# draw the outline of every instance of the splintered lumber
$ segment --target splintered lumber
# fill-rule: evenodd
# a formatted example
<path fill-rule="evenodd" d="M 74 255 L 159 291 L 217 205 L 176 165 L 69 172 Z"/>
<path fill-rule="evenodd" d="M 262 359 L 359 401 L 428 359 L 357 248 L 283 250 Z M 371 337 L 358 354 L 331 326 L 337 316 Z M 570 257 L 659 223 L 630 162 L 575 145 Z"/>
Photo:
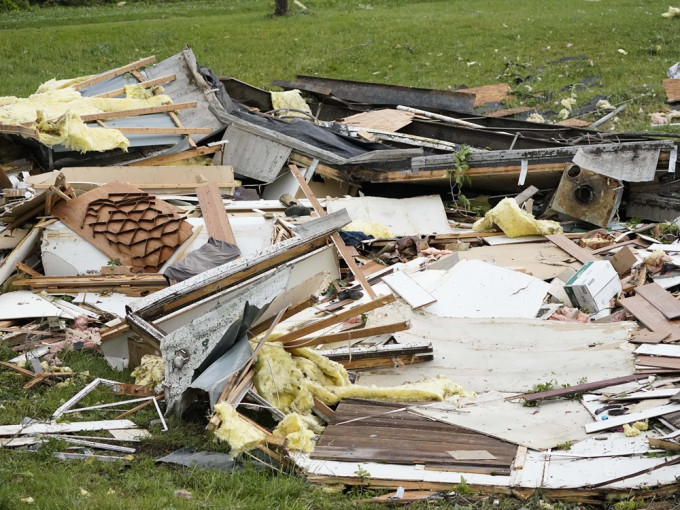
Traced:
<path fill-rule="evenodd" d="M 561 234 L 555 234 L 553 235 L 546 235 L 545 237 L 554 244 L 580 262 L 584 264 L 587 262 L 600 260 L 601 259 L 588 250 L 578 245 Z"/>
<path fill-rule="evenodd" d="M 514 398 L 520 397 L 527 402 L 533 402 L 546 399 L 569 396 L 578 393 L 587 392 L 591 391 L 647 378 L 647 375 L 638 374 L 634 374 L 621 377 L 592 382 L 541 392 L 524 394 L 513 397 Z"/>
<path fill-rule="evenodd" d="M 532 185 L 531 185 L 516 196 L 515 200 L 520 206 L 535 195 L 535 194 L 539 192 L 538 188 Z"/>
<path fill-rule="evenodd" d="M 304 338 L 285 344 L 285 349 L 292 349 L 302 347 L 307 347 L 324 344 L 328 344 L 336 342 L 346 341 L 402 331 L 409 329 L 410 325 L 409 320 L 397 323 L 384 325 L 375 327 L 363 328 L 317 336 L 309 338 Z"/>
<path fill-rule="evenodd" d="M 308 335 L 326 328 L 340 323 L 346 320 L 374 309 L 395 301 L 395 297 L 391 294 L 385 296 L 379 297 L 371 301 L 355 307 L 343 311 L 337 314 L 320 320 L 308 325 L 302 327 L 278 337 L 276 340 L 286 346 L 296 340 Z"/>
<path fill-rule="evenodd" d="M 200 207 L 208 233 L 212 237 L 218 240 L 225 241 L 235 245 L 236 241 L 222 199 L 218 185 L 212 181 L 201 185 L 196 188 L 196 191 Z"/>
<path fill-rule="evenodd" d="M 135 274 L 137 275 L 85 276 L 71 276 L 67 277 L 49 276 L 41 276 L 16 280 L 15 284 L 19 286 L 29 286 L 33 292 L 40 292 L 45 291 L 49 293 L 63 292 L 67 289 L 115 288 L 118 292 L 148 290 L 155 290 L 169 286 L 162 274 Z"/>
<path fill-rule="evenodd" d="M 336 231 L 331 237 L 340 254 L 347 264 L 356 279 L 371 298 L 376 298 L 377 296 L 352 257 L 348 253 L 346 245 L 339 234 Z M 289 168 L 299 185 L 305 195 L 310 202 L 314 210 L 319 217 L 325 216 L 326 213 L 319 202 L 317 198 L 309 186 L 306 180 L 300 173 L 296 165 L 290 163 Z"/>
<path fill-rule="evenodd" d="M 128 166 L 160 166 L 167 165 L 174 162 L 214 154 L 222 150 L 222 146 L 214 146 L 210 147 L 199 147 L 174 154 L 162 155 L 147 159 L 143 159 L 129 164 Z"/>
<path fill-rule="evenodd" d="M 83 122 L 89 122 L 99 120 L 107 120 L 159 113 L 172 112 L 196 107 L 198 103 L 194 101 L 194 102 L 179 103 L 142 108 L 133 109 L 108 112 L 103 112 L 85 115 L 81 115 L 80 118 Z"/>
<path fill-rule="evenodd" d="M 80 82 L 72 86 L 76 91 L 104 81 L 114 77 L 120 76 L 128 72 L 135 71 L 156 62 L 156 58 L 153 54 L 152 56 L 144 58 L 121 67 L 107 71 Z"/>
<path fill-rule="evenodd" d="M 667 319 L 675 319 L 680 317 L 680 302 L 671 294 L 662 287 L 656 283 L 651 283 L 636 288 L 635 293 L 641 296 L 653 306 L 659 310 Z"/>

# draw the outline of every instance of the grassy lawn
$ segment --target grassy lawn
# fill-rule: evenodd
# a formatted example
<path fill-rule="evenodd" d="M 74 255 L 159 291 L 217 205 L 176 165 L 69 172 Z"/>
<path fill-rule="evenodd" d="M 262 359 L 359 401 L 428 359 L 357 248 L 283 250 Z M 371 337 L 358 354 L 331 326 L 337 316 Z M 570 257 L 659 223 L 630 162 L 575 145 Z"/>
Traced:
<path fill-rule="evenodd" d="M 575 94 L 577 108 L 600 94 L 614 104 L 632 99 L 619 124 L 619 130 L 646 130 L 649 115 L 664 106 L 665 96 L 661 83 L 669 67 L 680 59 L 680 20 L 660 17 L 669 8 L 666 0 L 555 0 L 539 1 L 493 0 L 421 2 L 402 0 L 304 0 L 307 12 L 293 6 L 290 16 L 272 19 L 272 0 L 195 0 L 183 2 L 135 3 L 87 8 L 48 8 L 3 15 L 0 19 L 0 95 L 30 95 L 44 80 L 96 73 L 153 54 L 161 60 L 191 45 L 201 65 L 208 65 L 217 75 L 228 75 L 265 88 L 274 79 L 292 79 L 299 74 L 435 88 L 454 88 L 508 81 L 516 94 L 507 106 L 536 105 L 540 111 L 560 111 L 559 101 Z M 52 453 L 63 445 L 51 443 L 35 454 L 0 449 L 0 508 L 30 508 L 21 498 L 33 498 L 32 508 L 235 508 L 348 509 L 367 494 L 328 493 L 308 485 L 299 477 L 247 467 L 242 471 L 229 473 L 153 465 L 154 458 L 189 444 L 199 449 L 225 450 L 205 432 L 205 417 L 183 422 L 171 419 L 167 434 L 151 423 L 156 415 L 147 408 L 131 418 L 153 433 L 153 438 L 142 443 L 132 461 L 117 463 L 54 460 Z M 0 424 L 15 424 L 27 416 L 43 420 L 87 383 L 84 379 L 64 388 L 39 386 L 23 391 L 20 377 L 0 370 Z M 129 372 L 112 372 L 100 356 L 69 352 L 64 364 L 93 375 L 132 383 Z M 492 497 L 473 500 L 475 508 L 517 509 L 524 504 L 508 498 L 494 506 Z M 94 392 L 82 403 L 91 404 L 110 398 L 105 392 Z M 193 500 L 174 497 L 177 489 L 192 491 Z M 592 77 L 597 86 L 586 89 L 575 84 Z M 87 414 L 87 419 L 111 418 L 111 412 Z M 0 346 L 0 360 L 9 359 L 13 354 Z M 452 507 L 442 502 L 426 508 Z M 471 502 L 459 500 L 462 509 Z M 531 509 L 538 502 L 523 503 Z M 566 57 L 582 57 L 554 63 Z"/>
<path fill-rule="evenodd" d="M 219 75 L 230 75 L 265 88 L 274 79 L 292 79 L 297 74 L 317 74 L 321 76 L 437 88 L 481 85 L 507 80 L 517 94 L 509 105 L 525 104 L 556 112 L 563 108 L 558 102 L 575 92 L 577 108 L 596 95 L 606 95 L 613 104 L 637 97 L 622 116 L 621 129 L 645 129 L 648 125 L 648 114 L 658 110 L 666 100 L 661 83 L 668 68 L 678 60 L 680 19 L 662 18 L 669 5 L 663 0 L 640 2 L 634 0 L 518 2 L 507 0 L 416 2 L 404 0 L 307 0 L 307 12 L 293 6 L 292 15 L 274 19 L 272 0 L 196 0 L 189 2 L 133 3 L 87 8 L 49 8 L 5 15 L 0 21 L 0 95 L 27 95 L 46 79 L 95 73 L 154 53 L 161 59 L 178 52 L 186 43 L 193 48 L 200 63 L 209 66 Z M 596 86 L 587 90 L 575 84 L 592 77 Z M 563 57 L 586 57 L 554 64 Z"/>

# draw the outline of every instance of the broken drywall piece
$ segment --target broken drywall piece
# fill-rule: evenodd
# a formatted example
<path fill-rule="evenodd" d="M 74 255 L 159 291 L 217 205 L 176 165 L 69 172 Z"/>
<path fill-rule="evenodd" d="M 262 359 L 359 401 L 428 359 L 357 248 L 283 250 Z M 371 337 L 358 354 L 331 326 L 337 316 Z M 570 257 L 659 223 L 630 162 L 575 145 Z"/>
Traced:
<path fill-rule="evenodd" d="M 461 405 L 444 402 L 425 406 L 417 406 L 410 408 L 412 412 L 429 418 L 459 426 L 534 449 L 543 449 L 552 448 L 561 443 L 583 439 L 587 437 L 583 430 L 584 425 L 593 420 L 587 410 L 578 401 L 559 401 L 542 403 L 539 407 L 525 407 L 520 403 L 505 400 L 508 395 L 496 392 L 491 392 L 473 397 L 462 399 Z"/>
<path fill-rule="evenodd" d="M 17 291 L 0 294 L 0 320 L 11 320 L 35 318 L 54 317 L 69 319 L 74 319 L 79 315 L 66 310 L 52 303 L 38 294 L 35 294 L 29 291 Z"/>
<path fill-rule="evenodd" d="M 452 229 L 449 224 L 441 198 L 437 195 L 398 199 L 375 197 L 357 197 L 333 199 L 327 201 L 326 205 L 328 214 L 345 208 L 354 222 L 365 222 L 385 226 L 393 236 L 404 236 L 437 233 L 451 233 Z"/>
<path fill-rule="evenodd" d="M 443 275 L 430 292 L 438 302 L 424 308 L 428 312 L 441 317 L 454 317 L 483 318 L 504 317 L 531 318 L 535 317 L 550 286 L 541 280 L 528 275 L 476 260 L 462 260 Z"/>

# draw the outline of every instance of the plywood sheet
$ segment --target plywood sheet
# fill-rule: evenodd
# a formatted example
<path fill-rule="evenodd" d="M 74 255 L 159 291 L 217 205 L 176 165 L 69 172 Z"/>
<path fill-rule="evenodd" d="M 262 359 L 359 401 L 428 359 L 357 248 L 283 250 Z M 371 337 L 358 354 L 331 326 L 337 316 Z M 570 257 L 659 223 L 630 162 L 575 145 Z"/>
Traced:
<path fill-rule="evenodd" d="M 365 128 L 376 129 L 386 131 L 395 132 L 411 123 L 414 114 L 409 112 L 393 109 L 381 109 L 364 112 L 342 119 L 342 123 L 358 127 Z"/>
<path fill-rule="evenodd" d="M 474 106 L 477 107 L 489 102 L 498 102 L 502 101 L 506 98 L 510 88 L 507 83 L 499 83 L 497 84 L 493 84 L 476 87 L 456 90 L 459 92 L 474 94 L 475 96 Z"/>
<path fill-rule="evenodd" d="M 72 230 L 92 244 L 109 257 L 120 259 L 121 263 L 146 272 L 155 272 L 171 256 L 175 249 L 191 235 L 192 229 L 190 225 L 178 217 L 173 206 L 154 197 L 143 198 L 140 190 L 130 185 L 114 182 L 90 191 L 68 202 L 60 201 L 52 212 Z"/>

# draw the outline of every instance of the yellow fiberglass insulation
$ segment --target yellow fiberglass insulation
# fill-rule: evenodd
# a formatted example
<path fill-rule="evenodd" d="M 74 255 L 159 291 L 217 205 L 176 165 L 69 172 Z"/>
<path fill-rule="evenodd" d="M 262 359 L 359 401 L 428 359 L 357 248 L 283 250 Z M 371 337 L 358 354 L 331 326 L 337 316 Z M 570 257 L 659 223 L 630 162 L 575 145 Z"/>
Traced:
<path fill-rule="evenodd" d="M 34 126 L 38 131 L 39 140 L 44 144 L 50 146 L 62 144 L 71 149 L 83 152 L 90 151 L 102 151 L 118 148 L 127 149 L 129 142 L 119 131 L 112 129 L 90 128 L 80 120 L 80 116 L 85 115 L 120 111 L 172 104 L 170 96 L 160 94 L 162 87 L 146 90 L 139 86 L 126 87 L 128 94 L 125 98 L 109 98 L 85 97 L 71 86 L 86 78 L 66 80 L 51 80 L 41 85 L 35 93 L 26 98 L 8 97 L 0 97 L 0 124 Z"/>
<path fill-rule="evenodd" d="M 231 448 L 230 452 L 232 456 L 236 456 L 243 452 L 253 449 L 265 439 L 265 434 L 254 426 L 241 418 L 233 407 L 224 402 L 216 404 L 214 409 L 221 421 L 220 427 L 215 430 L 215 434 L 218 439 L 228 442 Z"/>
<path fill-rule="evenodd" d="M 302 97 L 299 90 L 292 90 L 281 92 L 270 92 L 271 99 L 273 108 L 276 110 L 283 109 L 291 109 L 288 111 L 284 111 L 280 112 L 280 115 L 301 117 L 308 118 L 313 115 L 309 106 Z M 300 112 L 306 112 L 308 115 Z"/>
<path fill-rule="evenodd" d="M 273 434 L 278 436 L 287 438 L 288 442 L 287 447 L 290 449 L 311 453 L 314 449 L 315 444 L 313 440 L 315 434 L 309 427 L 308 423 L 304 420 L 302 416 L 297 413 L 291 413 L 286 416 L 278 425 L 274 430 Z"/>
<path fill-rule="evenodd" d="M 350 398 L 358 398 L 407 402 L 432 400 L 439 401 L 453 397 L 467 397 L 475 395 L 459 385 L 444 377 L 424 380 L 416 383 L 407 383 L 393 387 L 383 387 L 352 385 L 344 387 L 331 388 L 331 390 L 339 399 Z"/>
<path fill-rule="evenodd" d="M 377 223 L 360 220 L 354 220 L 340 230 L 347 231 L 358 231 L 368 235 L 373 235 L 376 239 L 392 238 L 393 236 L 390 230 L 386 227 Z"/>
<path fill-rule="evenodd" d="M 515 237 L 531 235 L 544 235 L 561 233 L 562 229 L 558 222 L 546 220 L 537 220 L 530 214 L 522 210 L 513 198 L 505 198 L 492 209 L 481 219 L 475 222 L 473 226 L 473 230 L 478 231 L 483 231 L 491 229 L 495 223 L 508 237 Z"/>
<path fill-rule="evenodd" d="M 154 387 L 160 384 L 164 379 L 164 365 L 163 360 L 160 356 L 148 355 L 144 355 L 139 366 L 135 368 L 131 374 L 135 379 L 135 384 L 144 386 L 149 385 Z"/>

